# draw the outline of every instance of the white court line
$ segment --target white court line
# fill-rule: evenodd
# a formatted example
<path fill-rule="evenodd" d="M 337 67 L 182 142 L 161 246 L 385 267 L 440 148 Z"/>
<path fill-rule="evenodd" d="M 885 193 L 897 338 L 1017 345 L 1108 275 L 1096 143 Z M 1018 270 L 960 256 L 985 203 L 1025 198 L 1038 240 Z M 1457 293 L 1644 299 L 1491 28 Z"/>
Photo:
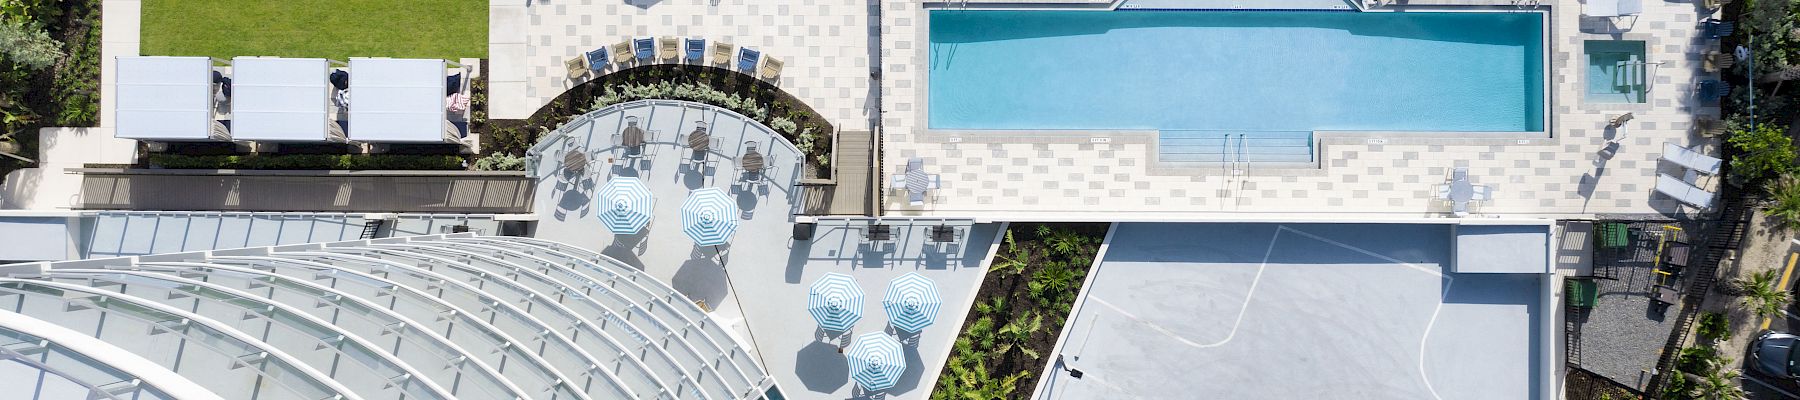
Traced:
<path fill-rule="evenodd" d="M 1209 348 L 1221 346 L 1232 340 L 1240 327 L 1254 293 L 1267 266 L 1270 258 L 1283 228 L 1279 226 L 1277 230 L 1271 237 L 1264 256 L 1250 287 L 1246 294 L 1235 322 L 1225 338 L 1217 342 L 1208 344 L 1199 344 L 1154 323 L 1141 319 L 1119 307 L 1091 294 L 1089 299 L 1109 308 L 1120 314 L 1153 330 L 1170 337 L 1186 345 L 1197 348 Z"/>
<path fill-rule="evenodd" d="M 1442 400 L 1441 396 L 1436 392 L 1429 379 L 1425 364 L 1426 348 L 1430 334 L 1441 311 L 1444 301 L 1454 283 L 1454 277 L 1444 275 L 1440 269 L 1432 269 L 1406 262 L 1360 248 L 1305 232 L 1282 225 L 1278 229 L 1290 231 L 1313 239 L 1357 252 L 1438 276 L 1446 281 L 1440 296 L 1440 300 L 1434 310 L 1420 339 L 1418 365 L 1421 379 L 1428 391 L 1436 400 Z"/>

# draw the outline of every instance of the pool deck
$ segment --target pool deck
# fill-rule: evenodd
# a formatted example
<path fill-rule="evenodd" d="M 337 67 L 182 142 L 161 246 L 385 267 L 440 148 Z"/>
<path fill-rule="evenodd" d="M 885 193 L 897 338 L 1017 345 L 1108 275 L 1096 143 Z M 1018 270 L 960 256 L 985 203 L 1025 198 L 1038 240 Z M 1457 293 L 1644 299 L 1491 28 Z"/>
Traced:
<path fill-rule="evenodd" d="M 1416 134 L 1374 133 L 1325 138 L 1319 147 L 1320 169 L 1252 169 L 1238 175 L 1225 168 L 1164 168 L 1155 163 L 1154 131 L 964 133 L 925 130 L 929 9 L 917 2 L 888 1 L 882 15 L 884 146 L 881 173 L 895 173 L 911 157 L 924 157 L 927 171 L 943 175 L 943 190 L 924 206 L 909 206 L 897 192 L 889 191 L 883 207 L 888 215 L 964 216 L 996 219 L 1113 220 L 1172 219 L 1213 220 L 1287 218 L 1328 220 L 1447 216 L 1448 206 L 1432 197 L 1433 185 L 1442 184 L 1451 168 L 1468 167 L 1474 183 L 1494 186 L 1494 199 L 1477 207 L 1477 216 L 1556 218 L 1589 218 L 1599 215 L 1681 217 L 1696 211 L 1652 192 L 1657 172 L 1680 173 L 1658 161 L 1663 141 L 1717 154 L 1718 141 L 1700 137 L 1691 130 L 1696 115 L 1719 115 L 1718 106 L 1701 104 L 1693 88 L 1710 74 L 1700 71 L 1701 54 L 1717 46 L 1699 38 L 1697 7 L 1691 3 L 1649 2 L 1639 18 L 1613 22 L 1581 16 L 1581 2 L 1556 0 L 1543 2 L 1550 15 L 1550 68 L 1552 101 L 1545 111 L 1553 116 L 1549 136 L 1508 135 L 1502 138 L 1473 138 L 1466 134 L 1424 138 Z M 1619 39 L 1647 41 L 1650 62 L 1664 62 L 1655 71 L 1647 104 L 1585 104 L 1581 45 L 1584 40 Z M 1517 10 L 1510 1 L 1424 1 L 1409 1 L 1405 7 L 1488 5 L 1499 11 Z M 1619 130 L 1604 129 L 1610 115 L 1632 112 L 1637 117 Z M 1601 153 L 1608 139 L 1623 138 L 1617 153 Z"/>
<path fill-rule="evenodd" d="M 1543 313 L 1556 310 L 1540 303 L 1548 274 L 1452 274 L 1451 226 L 1429 224 L 1186 224 L 1118 223 L 1054 354 L 1034 399 L 1161 398 L 1341 398 L 1550 399 L 1555 385 L 1543 381 L 1556 366 L 1544 350 Z M 1082 378 L 1072 378 L 1069 369 L 1083 371 Z"/>

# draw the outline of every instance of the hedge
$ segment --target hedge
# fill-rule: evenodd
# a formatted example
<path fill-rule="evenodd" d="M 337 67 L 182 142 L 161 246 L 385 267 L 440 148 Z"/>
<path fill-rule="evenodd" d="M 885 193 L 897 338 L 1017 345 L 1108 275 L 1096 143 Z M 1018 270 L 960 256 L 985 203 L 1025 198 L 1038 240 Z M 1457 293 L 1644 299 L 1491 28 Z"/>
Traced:
<path fill-rule="evenodd" d="M 465 170 L 462 157 L 447 155 L 404 155 L 400 154 L 378 155 L 318 155 L 304 154 L 282 155 L 244 155 L 202 156 L 167 154 L 151 154 L 148 161 L 152 167 L 172 169 L 242 169 L 265 170 Z"/>

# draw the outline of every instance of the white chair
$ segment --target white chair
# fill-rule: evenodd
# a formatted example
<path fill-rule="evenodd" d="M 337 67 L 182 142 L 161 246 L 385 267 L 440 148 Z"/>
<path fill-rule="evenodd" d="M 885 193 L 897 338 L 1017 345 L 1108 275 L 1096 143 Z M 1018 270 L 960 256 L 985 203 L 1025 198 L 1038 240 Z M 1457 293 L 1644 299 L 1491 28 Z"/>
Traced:
<path fill-rule="evenodd" d="M 1484 185 L 1473 185 L 1473 192 L 1472 201 L 1487 201 L 1491 199 L 1492 191 L 1490 186 Z"/>
<path fill-rule="evenodd" d="M 907 177 L 905 173 L 891 175 L 890 190 L 902 191 L 907 189 Z"/>

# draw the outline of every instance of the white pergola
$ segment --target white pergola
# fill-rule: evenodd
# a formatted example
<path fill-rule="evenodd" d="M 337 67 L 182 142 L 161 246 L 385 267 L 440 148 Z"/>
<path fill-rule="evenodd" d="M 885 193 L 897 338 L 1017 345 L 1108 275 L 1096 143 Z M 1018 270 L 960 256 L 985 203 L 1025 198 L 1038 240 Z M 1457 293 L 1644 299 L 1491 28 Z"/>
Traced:
<path fill-rule="evenodd" d="M 350 63 L 350 76 L 349 136 L 351 140 L 376 143 L 453 143 L 461 141 L 462 132 L 449 122 L 446 91 L 447 61 L 436 59 L 351 58 Z"/>
<path fill-rule="evenodd" d="M 212 59 L 207 57 L 117 57 L 117 99 L 116 106 L 117 124 L 115 138 L 160 141 L 218 141 L 230 139 L 230 131 L 222 124 L 215 121 L 213 108 Z"/>
<path fill-rule="evenodd" d="M 329 101 L 331 90 L 328 80 L 331 65 L 328 60 L 316 58 L 292 59 L 284 58 L 238 57 L 233 60 L 233 93 L 230 106 L 233 117 L 233 138 L 239 140 L 289 142 L 340 142 L 345 139 L 343 130 L 338 125 Z"/>

